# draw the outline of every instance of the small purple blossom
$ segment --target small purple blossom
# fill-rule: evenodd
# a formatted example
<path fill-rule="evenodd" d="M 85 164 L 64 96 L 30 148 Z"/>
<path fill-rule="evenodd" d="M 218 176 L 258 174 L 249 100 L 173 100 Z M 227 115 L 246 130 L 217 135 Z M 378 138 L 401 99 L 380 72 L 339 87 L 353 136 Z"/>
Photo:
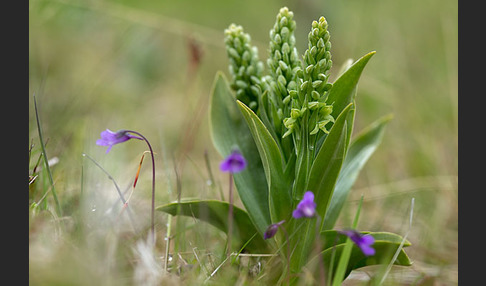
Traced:
<path fill-rule="evenodd" d="M 316 204 L 314 201 L 314 195 L 311 191 L 307 191 L 304 195 L 303 199 L 301 200 L 297 206 L 297 207 L 293 212 L 293 217 L 297 219 L 300 218 L 305 217 L 309 218 L 314 216 L 316 212 Z"/>
<path fill-rule="evenodd" d="M 264 234 L 264 240 L 271 238 L 275 235 L 278 230 L 278 228 L 286 221 L 284 220 L 281 221 L 277 223 L 273 224 L 272 224 L 268 227 Z"/>
<path fill-rule="evenodd" d="M 224 172 L 236 173 L 241 171 L 245 168 L 247 164 L 245 159 L 241 153 L 237 151 L 233 151 L 230 155 L 223 160 L 220 165 L 220 170 Z"/>
<path fill-rule="evenodd" d="M 342 230 L 344 231 L 339 231 L 337 232 L 347 236 L 359 247 L 365 256 L 371 256 L 375 254 L 375 249 L 370 246 L 374 244 L 375 240 L 373 236 L 369 234 L 363 235 L 357 231 L 355 230 Z"/>
<path fill-rule="evenodd" d="M 101 132 L 100 136 L 101 138 L 96 141 L 96 144 L 102 146 L 109 146 L 105 153 L 108 153 L 115 144 L 122 143 L 128 140 L 133 138 L 141 140 L 144 140 L 141 138 L 130 134 L 125 130 L 120 130 L 116 132 L 114 132 L 108 129 L 105 129 L 107 130 Z"/>

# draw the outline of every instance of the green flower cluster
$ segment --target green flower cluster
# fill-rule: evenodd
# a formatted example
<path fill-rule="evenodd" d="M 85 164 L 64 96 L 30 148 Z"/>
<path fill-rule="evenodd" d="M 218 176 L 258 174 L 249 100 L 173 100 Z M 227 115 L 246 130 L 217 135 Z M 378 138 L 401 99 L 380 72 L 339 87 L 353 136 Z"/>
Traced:
<path fill-rule="evenodd" d="M 333 106 L 326 103 L 328 92 L 331 88 L 332 84 L 328 82 L 328 73 L 332 65 L 330 49 L 331 48 L 330 35 L 327 29 L 329 25 L 323 16 L 317 21 L 312 21 L 312 28 L 308 36 L 309 43 L 308 48 L 304 54 L 303 61 L 304 69 L 297 71 L 298 83 L 298 90 L 289 90 L 289 94 L 291 98 L 291 109 L 290 116 L 283 120 L 285 126 L 288 130 L 283 136 L 287 136 L 300 129 L 301 118 L 309 111 L 308 125 L 311 135 L 317 134 L 321 129 L 324 133 L 329 133 L 325 126 L 330 122 L 334 122 L 334 118 L 331 115 Z"/>
<path fill-rule="evenodd" d="M 232 79 L 230 86 L 236 93 L 236 98 L 244 103 L 255 111 L 258 109 L 258 100 L 262 92 L 261 84 L 264 67 L 263 63 L 259 59 L 258 54 L 258 50 L 255 46 L 251 46 L 251 40 L 250 35 L 244 32 L 242 26 L 232 24 L 224 31 L 226 50 L 230 62 L 229 69 Z"/>
<path fill-rule="evenodd" d="M 244 103 L 260 116 L 282 149 L 291 150 L 299 144 L 303 136 L 317 135 L 320 131 L 328 133 L 326 126 L 335 119 L 331 116 L 332 104 L 325 103 L 332 85 L 328 80 L 328 74 L 332 64 L 330 49 L 331 49 L 330 35 L 328 31 L 328 24 L 324 17 L 312 22 L 311 30 L 308 35 L 308 48 L 301 59 L 296 49 L 294 32 L 296 28 L 293 13 L 286 7 L 282 7 L 277 15 L 275 23 L 269 34 L 270 37 L 267 64 L 269 70 L 268 75 L 263 75 L 263 63 L 259 60 L 257 47 L 251 46 L 249 34 L 244 33 L 242 26 L 231 24 L 225 31 L 225 44 L 230 63 L 229 69 L 232 76 L 231 87 L 236 93 L 236 98 Z M 292 134 L 292 140 L 284 139 Z M 312 142 L 316 142 L 316 138 L 312 138 Z"/>
<path fill-rule="evenodd" d="M 296 23 L 293 19 L 293 13 L 286 7 L 282 7 L 277 15 L 275 25 L 270 31 L 269 56 L 267 63 L 270 75 L 266 78 L 269 85 L 270 93 L 269 99 L 272 104 L 270 104 L 271 111 L 269 112 L 276 130 L 279 133 L 284 117 L 290 116 L 290 101 L 289 90 L 297 90 L 296 75 L 297 71 L 302 69 L 302 65 L 295 44 L 295 39 L 294 32 L 296 27 Z"/>

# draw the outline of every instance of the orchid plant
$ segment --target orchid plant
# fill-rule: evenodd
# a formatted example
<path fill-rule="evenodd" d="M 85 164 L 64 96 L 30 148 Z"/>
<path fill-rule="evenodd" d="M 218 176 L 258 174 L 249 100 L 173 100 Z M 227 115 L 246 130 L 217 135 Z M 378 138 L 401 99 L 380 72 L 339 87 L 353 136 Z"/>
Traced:
<path fill-rule="evenodd" d="M 294 34 L 296 23 L 290 10 L 284 6 L 277 14 L 275 23 L 269 34 L 269 57 L 265 64 L 259 59 L 257 47 L 251 45 L 251 38 L 240 25 L 231 24 L 224 32 L 229 66 L 230 80 L 221 72 L 217 73 L 211 94 L 210 111 L 210 130 L 214 146 L 224 159 L 220 171 L 229 171 L 245 209 L 238 208 L 231 203 L 217 200 L 183 200 L 158 207 L 157 210 L 174 215 L 192 216 L 215 226 L 228 234 L 228 247 L 232 252 L 275 253 L 281 258 L 276 265 L 279 275 L 275 279 L 293 284 L 299 282 L 304 267 L 309 268 L 312 263 L 319 261 L 315 274 L 322 273 L 334 284 L 342 281 L 353 269 L 374 264 L 412 265 L 402 247 L 411 245 L 399 235 L 387 232 L 357 231 L 357 223 L 347 229 L 333 229 L 346 199 L 361 169 L 380 143 L 385 127 L 391 116 L 382 117 L 352 138 L 356 107 L 355 100 L 358 82 L 364 68 L 375 52 L 370 52 L 351 64 L 344 64 L 333 83 L 329 80 L 332 63 L 330 35 L 326 19 L 322 17 L 312 22 L 308 38 L 308 47 L 301 58 L 296 47 Z M 343 256 L 345 260 L 344 268 L 340 267 Z"/>

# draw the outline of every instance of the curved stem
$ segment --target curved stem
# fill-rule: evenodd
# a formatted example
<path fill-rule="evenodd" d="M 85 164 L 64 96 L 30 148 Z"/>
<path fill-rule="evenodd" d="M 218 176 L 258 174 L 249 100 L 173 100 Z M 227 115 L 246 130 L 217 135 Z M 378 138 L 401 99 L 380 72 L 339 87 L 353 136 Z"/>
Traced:
<path fill-rule="evenodd" d="M 155 162 L 153 150 L 150 143 L 149 142 L 143 135 L 138 132 L 130 130 L 126 130 L 126 132 L 135 134 L 139 136 L 143 139 L 142 140 L 146 142 L 149 148 L 151 156 L 152 166 L 152 195 L 151 216 L 151 228 L 152 242 L 154 246 L 155 244 L 155 234 L 154 217 L 155 211 L 154 213 L 155 207 Z"/>

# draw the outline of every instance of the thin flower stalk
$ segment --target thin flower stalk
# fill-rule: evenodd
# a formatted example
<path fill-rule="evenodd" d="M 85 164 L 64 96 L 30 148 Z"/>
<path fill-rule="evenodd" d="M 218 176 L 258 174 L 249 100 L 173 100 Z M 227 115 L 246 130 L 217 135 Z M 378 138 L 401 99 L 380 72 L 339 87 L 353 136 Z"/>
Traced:
<path fill-rule="evenodd" d="M 246 160 L 240 152 L 235 150 L 220 163 L 220 171 L 229 173 L 229 199 L 228 222 L 228 241 L 227 254 L 229 257 L 231 247 L 233 227 L 233 173 L 237 173 L 242 171 L 246 168 L 247 164 Z"/>
<path fill-rule="evenodd" d="M 97 140 L 96 144 L 102 146 L 108 146 L 106 153 L 108 153 L 114 145 L 125 142 L 131 139 L 136 139 L 145 141 L 148 146 L 151 155 L 152 167 L 152 193 L 151 216 L 151 232 L 152 242 L 155 246 L 155 225 L 154 221 L 155 215 L 155 164 L 154 153 L 151 145 L 147 138 L 140 133 L 136 131 L 130 130 L 120 130 L 116 132 L 107 129 L 100 134 L 101 138 Z"/>
<path fill-rule="evenodd" d="M 287 284 L 289 284 L 290 278 L 290 241 L 288 233 L 283 225 L 284 222 L 285 224 L 285 220 L 283 220 L 277 223 L 273 224 L 272 224 L 268 227 L 264 234 L 264 240 L 270 239 L 276 235 L 277 231 L 281 228 L 284 233 L 286 241 L 287 247 L 287 273 L 286 277 L 287 280 Z"/>

